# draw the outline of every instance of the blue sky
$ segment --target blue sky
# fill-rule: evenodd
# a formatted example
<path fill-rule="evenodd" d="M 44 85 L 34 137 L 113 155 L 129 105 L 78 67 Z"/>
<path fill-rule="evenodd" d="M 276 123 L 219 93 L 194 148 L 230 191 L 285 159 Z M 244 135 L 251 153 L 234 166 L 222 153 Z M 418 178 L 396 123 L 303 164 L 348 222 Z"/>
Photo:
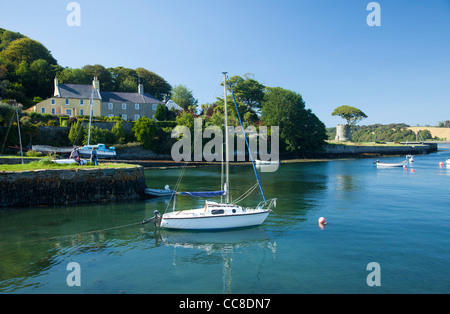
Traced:
<path fill-rule="evenodd" d="M 366 22 L 368 0 L 230 0 L 226 1 L 206 0 L 78 0 L 81 10 L 81 26 L 67 26 L 66 19 L 70 12 L 65 9 L 70 0 L 44 0 L 40 1 L 0 0 L 0 27 L 19 32 L 44 44 L 52 53 L 60 65 L 76 68 L 89 64 L 101 64 L 107 67 L 123 66 L 131 68 L 144 67 L 162 76 L 172 85 L 183 84 L 192 90 L 199 103 L 211 103 L 223 91 L 218 86 L 222 71 L 228 71 L 230 76 L 252 73 L 255 79 L 267 86 L 279 86 L 302 94 L 307 106 L 329 127 L 345 121 L 338 117 L 332 117 L 331 112 L 339 105 L 357 106 L 370 117 L 360 124 L 403 122 L 412 125 L 436 125 L 439 121 L 450 120 L 450 0 L 415 1 L 399 0 L 377 1 L 381 8 L 381 26 L 369 27 Z"/>

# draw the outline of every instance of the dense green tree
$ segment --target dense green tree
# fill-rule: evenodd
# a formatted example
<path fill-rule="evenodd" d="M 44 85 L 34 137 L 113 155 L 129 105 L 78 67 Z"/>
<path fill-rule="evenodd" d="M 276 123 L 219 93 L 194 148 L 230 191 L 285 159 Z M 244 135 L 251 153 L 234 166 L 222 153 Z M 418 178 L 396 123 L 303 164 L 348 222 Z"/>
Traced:
<path fill-rule="evenodd" d="M 83 140 L 87 134 L 87 128 L 83 127 L 83 120 L 79 119 L 76 123 L 72 123 L 72 125 L 69 132 L 68 138 L 70 142 L 73 145 L 81 145 L 83 141 Z"/>
<path fill-rule="evenodd" d="M 265 89 L 266 87 L 257 81 L 252 78 L 250 78 L 250 74 L 245 74 L 243 78 L 239 76 L 234 76 L 229 79 L 229 83 L 226 88 L 231 92 L 231 87 L 237 100 L 246 105 L 250 109 L 260 109 L 264 96 Z"/>
<path fill-rule="evenodd" d="M 163 104 L 158 104 L 157 109 L 155 113 L 155 119 L 159 121 L 166 121 L 167 119 L 168 111 L 169 111 L 167 107 Z"/>
<path fill-rule="evenodd" d="M 93 77 L 87 74 L 84 70 L 77 68 L 71 68 L 67 67 L 60 71 L 57 75 L 58 79 L 60 83 L 77 84 L 87 85 L 92 83 Z M 102 82 L 100 82 L 100 83 L 102 87 Z"/>
<path fill-rule="evenodd" d="M 24 38 L 25 36 L 17 32 L 14 32 L 0 28 L 0 51 L 1 51 L 5 50 L 8 45 L 13 41 L 17 39 Z"/>
<path fill-rule="evenodd" d="M 58 64 L 51 54 L 50 51 L 37 41 L 24 37 L 25 38 L 20 38 L 10 42 L 8 46 L 4 50 L 0 52 L 0 57 L 4 57 L 9 60 L 15 64 L 19 64 L 20 62 L 25 61 L 29 64 L 36 60 L 42 59 L 46 61 L 50 64 Z"/>
<path fill-rule="evenodd" d="M 139 77 L 140 82 L 144 87 L 144 91 L 162 101 L 165 95 L 170 95 L 172 87 L 165 79 L 155 73 L 143 68 L 138 68 L 134 71 Z"/>
<path fill-rule="evenodd" d="M 310 109 L 305 109 L 305 104 L 300 94 L 279 87 L 268 88 L 265 94 L 262 104 L 262 121 L 269 126 L 279 126 L 280 130 L 280 147 L 284 147 L 287 151 L 313 151 L 319 149 L 323 145 L 326 138 L 326 132 L 325 125 L 312 113 Z"/>
<path fill-rule="evenodd" d="M 143 144 L 144 148 L 151 149 L 153 146 L 157 128 L 155 121 L 144 116 L 139 118 L 135 123 L 132 130 L 136 139 Z"/>
<path fill-rule="evenodd" d="M 172 90 L 171 93 L 171 99 L 177 104 L 181 107 L 186 110 L 187 109 L 191 106 L 197 106 L 198 102 L 198 100 L 194 98 L 193 93 L 193 92 L 184 85 L 175 85 Z"/>

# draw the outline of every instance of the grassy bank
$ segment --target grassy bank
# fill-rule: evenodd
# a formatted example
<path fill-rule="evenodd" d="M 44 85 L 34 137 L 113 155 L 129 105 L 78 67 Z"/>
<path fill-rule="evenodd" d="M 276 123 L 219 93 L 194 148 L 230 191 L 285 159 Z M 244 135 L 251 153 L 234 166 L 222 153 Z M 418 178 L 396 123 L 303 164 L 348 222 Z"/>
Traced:
<path fill-rule="evenodd" d="M 80 166 L 76 164 L 58 164 L 50 161 L 46 161 L 42 160 L 43 161 L 34 161 L 26 164 L 0 165 L 0 172 L 5 171 L 12 171 L 16 172 L 29 171 L 41 170 L 58 169 L 96 169 L 119 168 L 132 168 L 137 166 L 132 164 L 118 163 L 107 163 L 109 162 L 102 163 L 100 162 L 98 166 L 93 165 L 89 165 Z"/>

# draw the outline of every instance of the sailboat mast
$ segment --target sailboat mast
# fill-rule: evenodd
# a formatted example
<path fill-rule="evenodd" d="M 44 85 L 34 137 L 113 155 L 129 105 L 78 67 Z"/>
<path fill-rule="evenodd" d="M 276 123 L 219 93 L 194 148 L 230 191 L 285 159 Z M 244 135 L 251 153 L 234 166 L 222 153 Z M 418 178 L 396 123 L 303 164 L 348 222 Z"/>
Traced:
<path fill-rule="evenodd" d="M 230 194 L 229 175 L 229 159 L 228 144 L 229 140 L 228 133 L 228 123 L 227 102 L 227 95 L 226 82 L 226 78 L 227 72 L 223 72 L 224 76 L 224 116 L 225 138 L 225 149 L 226 171 L 226 203 L 228 204 L 230 201 Z"/>
<path fill-rule="evenodd" d="M 95 88 L 93 88 L 93 89 L 90 102 L 90 116 L 89 123 L 88 134 L 88 138 L 87 145 L 90 145 L 90 139 L 91 125 L 92 115 L 94 100 L 94 96 Z"/>

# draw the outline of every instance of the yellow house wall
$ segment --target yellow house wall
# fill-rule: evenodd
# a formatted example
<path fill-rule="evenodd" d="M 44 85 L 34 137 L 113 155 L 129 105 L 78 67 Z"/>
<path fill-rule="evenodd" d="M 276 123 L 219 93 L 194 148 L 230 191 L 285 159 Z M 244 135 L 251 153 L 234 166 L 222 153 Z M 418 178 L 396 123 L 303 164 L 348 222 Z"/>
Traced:
<path fill-rule="evenodd" d="M 76 116 L 80 115 L 80 110 L 84 110 L 84 115 L 89 115 L 90 99 L 84 99 L 84 105 L 80 105 L 80 99 L 69 98 L 69 103 L 67 106 L 65 103 L 66 98 L 61 98 L 53 97 L 36 104 L 34 111 L 41 113 L 43 108 L 45 108 L 45 113 L 52 114 L 51 109 L 54 108 L 56 115 L 66 115 L 66 109 L 72 109 L 72 116 Z M 94 116 L 101 116 L 101 100 L 94 100 L 93 113 Z M 51 105 L 51 101 L 53 98 L 55 101 L 55 105 Z"/>

